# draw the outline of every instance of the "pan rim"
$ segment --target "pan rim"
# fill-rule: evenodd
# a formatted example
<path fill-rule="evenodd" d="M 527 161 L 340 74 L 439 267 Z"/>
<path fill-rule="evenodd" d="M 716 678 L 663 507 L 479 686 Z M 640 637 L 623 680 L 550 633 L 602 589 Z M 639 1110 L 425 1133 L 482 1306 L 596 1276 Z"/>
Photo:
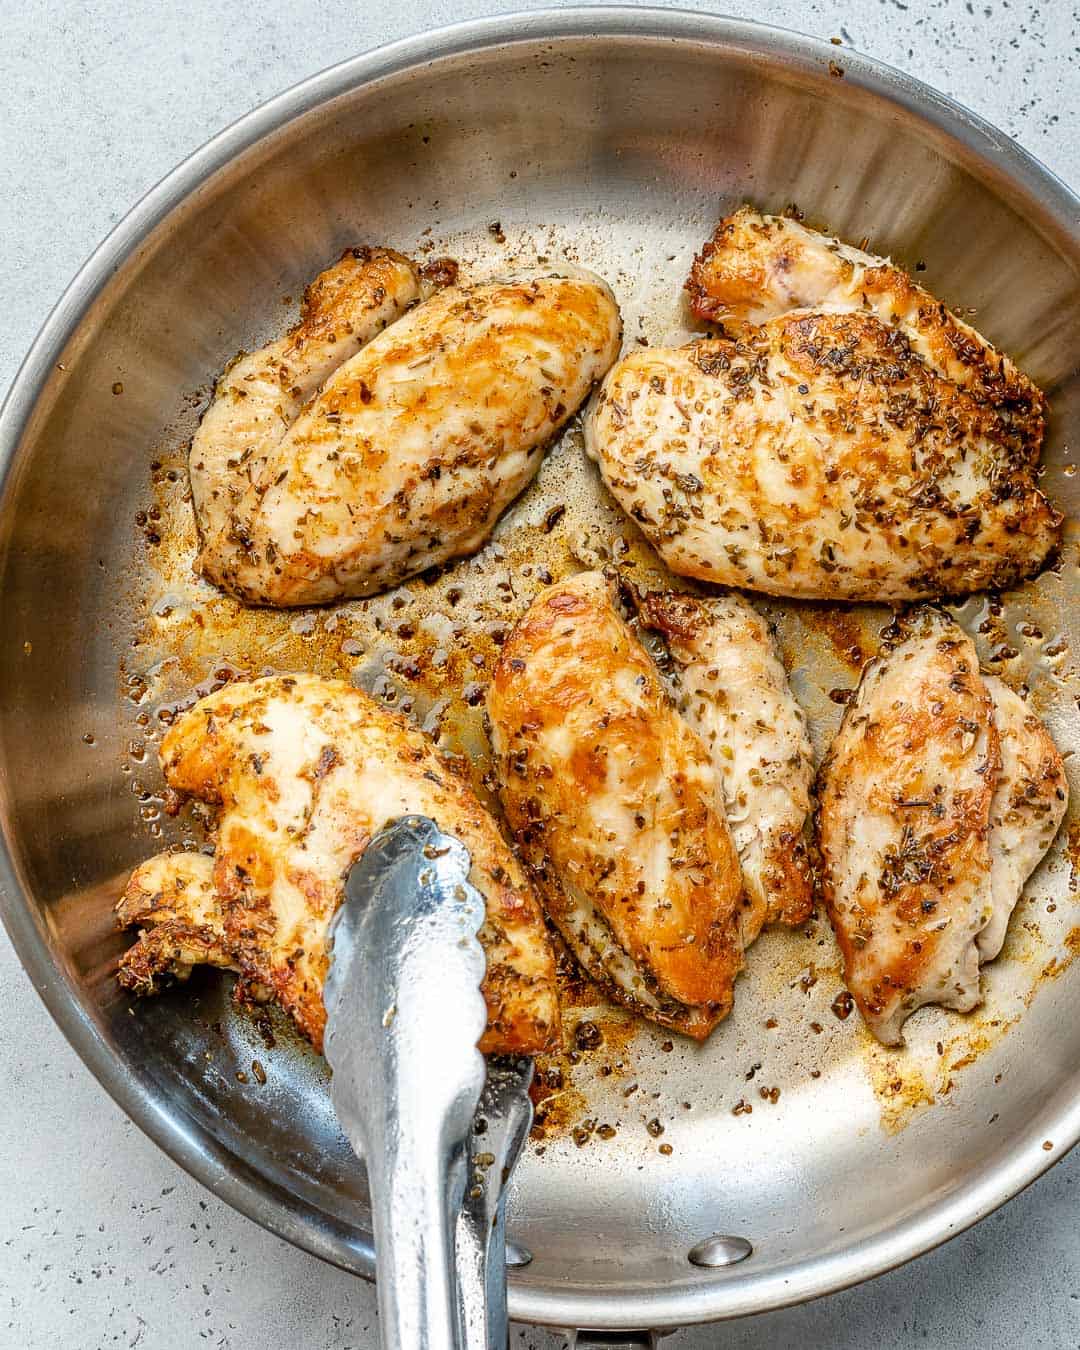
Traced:
<path fill-rule="evenodd" d="M 507 13 L 433 29 L 352 57 L 295 85 L 231 123 L 178 165 L 144 195 L 86 260 L 45 321 L 14 378 L 0 412 L 0 507 L 8 494 L 19 447 L 53 368 L 95 299 L 166 217 L 228 165 L 292 121 L 363 85 L 454 56 L 547 41 L 626 38 L 700 45 L 771 58 L 794 72 L 820 77 L 839 59 L 847 82 L 912 114 L 929 132 L 942 135 L 976 159 L 983 170 L 1040 208 L 1042 222 L 1059 236 L 1062 249 L 1080 265 L 1080 198 L 1037 159 L 980 117 L 906 74 L 856 52 L 781 28 L 682 9 L 603 6 Z M 588 1328 L 671 1328 L 776 1309 L 846 1288 L 924 1253 L 979 1221 L 1039 1177 L 1080 1139 L 1079 1096 L 1049 1119 L 1039 1118 L 1007 1161 L 986 1167 L 958 1191 L 876 1236 L 770 1274 L 736 1274 L 666 1290 L 616 1294 L 525 1285 L 511 1276 L 510 1311 L 515 1320 Z M 23 966 L 51 1015 L 82 1060 L 127 1115 L 186 1171 L 245 1215 L 295 1245 L 356 1274 L 374 1278 L 374 1253 L 369 1235 L 310 1209 L 269 1182 L 190 1122 L 165 1113 L 131 1067 L 111 1049 L 51 950 L 4 809 L 0 843 L 0 916 Z M 0 765 L 0 799 L 9 796 Z"/>

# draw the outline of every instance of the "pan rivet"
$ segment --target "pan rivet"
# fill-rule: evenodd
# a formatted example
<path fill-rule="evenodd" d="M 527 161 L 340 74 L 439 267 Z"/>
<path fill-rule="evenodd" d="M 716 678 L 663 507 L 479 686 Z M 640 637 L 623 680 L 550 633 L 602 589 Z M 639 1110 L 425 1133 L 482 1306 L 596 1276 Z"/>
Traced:
<path fill-rule="evenodd" d="M 506 1266 L 519 1268 L 529 1265 L 533 1259 L 533 1254 L 529 1249 L 519 1244 L 507 1241 L 506 1246 Z"/>
<path fill-rule="evenodd" d="M 692 1247 L 688 1254 L 688 1260 L 693 1264 L 704 1267 L 723 1267 L 738 1263 L 750 1256 L 753 1251 L 752 1244 L 744 1237 L 728 1235 L 713 1235 L 701 1241 Z"/>

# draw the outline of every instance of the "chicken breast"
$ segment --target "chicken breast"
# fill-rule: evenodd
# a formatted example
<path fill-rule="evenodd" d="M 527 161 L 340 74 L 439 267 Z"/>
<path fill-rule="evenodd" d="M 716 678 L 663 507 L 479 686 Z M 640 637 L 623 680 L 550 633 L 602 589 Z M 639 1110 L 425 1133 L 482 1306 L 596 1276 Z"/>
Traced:
<path fill-rule="evenodd" d="M 325 935 L 341 900 L 348 871 L 375 834 L 393 819 L 411 812 L 428 816 L 463 843 L 472 858 L 471 880 L 484 897 L 488 912 L 480 935 L 489 962 L 483 987 L 490 1021 L 480 1048 L 489 1054 L 535 1053 L 557 1040 L 558 1014 L 553 961 L 539 904 L 521 868 L 486 810 L 420 731 L 349 684 L 298 674 L 232 684 L 201 700 L 177 720 L 163 739 L 160 755 L 167 782 L 176 790 L 221 806 L 211 875 L 204 860 L 189 854 L 166 855 L 137 870 L 117 911 L 121 922 L 143 924 L 147 930 L 121 961 L 120 981 L 142 992 L 152 987 L 157 969 L 183 974 L 199 954 L 193 933 L 216 964 L 232 964 L 242 972 L 244 990 L 276 998 L 319 1049 L 325 1024 L 322 988 L 328 965 Z"/>
<path fill-rule="evenodd" d="M 703 320 L 726 325 L 759 325 L 795 310 L 824 310 L 871 315 L 881 324 L 902 334 L 917 359 L 936 375 L 997 411 L 996 437 L 1011 455 L 1033 464 L 1038 460 L 1045 427 L 1045 398 L 1036 385 L 977 332 L 891 262 L 813 230 L 790 218 L 762 215 L 747 205 L 720 222 L 713 236 L 695 260 L 687 285 L 694 313 Z"/>
<path fill-rule="evenodd" d="M 1045 725 L 1027 707 L 1022 698 L 997 678 L 987 676 L 983 678 L 994 702 L 995 720 L 1001 740 L 1002 767 L 991 804 L 990 829 L 992 916 L 977 938 L 981 962 L 993 960 L 1001 951 L 1010 917 L 1026 882 L 1053 842 L 1068 807 L 1068 787 L 1063 761 Z"/>
<path fill-rule="evenodd" d="M 633 350 L 613 367 L 586 420 L 586 445 L 613 496 L 642 529 L 669 568 L 677 574 L 780 596 L 885 600 L 952 594 L 1012 585 L 1039 570 L 1059 541 L 1060 518 L 1036 488 L 1029 468 L 1011 459 L 997 436 L 997 418 L 960 389 L 941 380 L 918 361 L 904 337 L 867 315 L 794 312 L 736 339 L 720 338 L 680 349 Z"/>
<path fill-rule="evenodd" d="M 203 541 L 199 564 L 205 576 L 243 600 L 283 607 L 372 594 L 436 564 L 474 552 L 484 543 L 502 511 L 535 475 L 546 444 L 575 412 L 618 354 L 621 318 L 611 292 L 599 278 L 580 270 L 545 271 L 474 285 L 449 285 L 380 331 L 418 296 L 416 273 L 399 255 L 373 249 L 365 260 L 345 261 L 319 280 L 298 330 L 228 370 L 192 446 L 193 499 Z"/>
<path fill-rule="evenodd" d="M 673 665 L 675 702 L 681 714 L 705 745 L 722 786 L 728 823 L 741 863 L 746 892 L 741 928 L 744 948 L 754 941 L 764 924 L 778 921 L 793 925 L 806 921 L 813 907 L 813 886 L 806 837 L 815 767 L 805 717 L 794 697 L 766 621 L 745 599 L 734 594 L 708 598 L 656 591 L 643 597 L 639 611 L 643 622 L 663 633 Z"/>
<path fill-rule="evenodd" d="M 586 420 L 586 445 L 616 500 L 639 525 L 669 567 L 681 575 L 783 596 L 897 601 L 1007 587 L 1039 571 L 1060 541 L 1061 518 L 1037 489 L 1035 475 L 1043 431 L 1043 396 L 1015 367 L 892 267 L 804 230 L 793 241 L 791 223 L 740 214 L 719 228 L 710 254 L 696 265 L 698 308 L 711 316 L 722 312 L 733 324 L 732 333 L 676 349 L 633 350 L 614 366 Z"/>
<path fill-rule="evenodd" d="M 923 608 L 908 619 L 875 661 L 868 664 L 821 771 L 818 821 L 823 893 L 844 958 L 847 984 L 872 1032 L 887 1045 L 900 1043 L 902 1022 L 916 1009 L 929 1002 L 966 1012 L 980 1002 L 979 964 L 1000 952 L 1007 923 L 1027 878 L 1052 842 L 1068 801 L 1061 760 L 1045 728 L 1004 684 L 980 676 L 974 645 L 960 627 L 939 611 Z"/>
<path fill-rule="evenodd" d="M 420 299 L 421 281 L 411 260 L 382 247 L 347 249 L 338 262 L 321 273 L 305 290 L 299 322 L 283 337 L 254 352 L 238 354 L 216 382 L 214 394 L 192 442 L 189 458 L 189 479 L 201 547 L 196 567 L 209 579 L 228 588 L 230 576 L 250 545 L 241 508 L 246 492 L 278 448 L 285 432 L 326 379 L 381 331 Z"/>
<path fill-rule="evenodd" d="M 818 822 L 824 896 L 845 961 L 846 983 L 872 1032 L 887 1045 L 900 1043 L 903 1020 L 923 1004 L 937 1003 L 963 1012 L 974 1008 L 980 1000 L 977 936 L 989 921 L 993 907 L 990 873 L 990 808 L 1002 761 L 991 697 L 980 676 L 973 642 L 950 619 L 934 610 L 919 611 L 896 644 L 868 665 L 822 768 Z"/>
<path fill-rule="evenodd" d="M 195 966 L 204 964 L 239 971 L 229 949 L 222 906 L 213 882 L 214 859 L 202 853 L 161 853 L 135 870 L 116 909 L 120 927 L 140 926 L 145 930 L 141 939 L 122 959 L 122 979 L 126 986 L 143 995 L 157 992 L 163 972 L 178 980 L 186 980 Z"/>
<path fill-rule="evenodd" d="M 595 571 L 549 587 L 539 595 L 505 642 L 488 691 L 487 710 L 505 811 L 547 911 L 581 964 L 613 997 L 649 1019 L 702 1039 L 731 1008 L 734 981 L 743 961 L 738 923 L 744 888 L 716 777 L 703 746 L 676 712 L 649 657 L 615 609 L 609 584 Z"/>

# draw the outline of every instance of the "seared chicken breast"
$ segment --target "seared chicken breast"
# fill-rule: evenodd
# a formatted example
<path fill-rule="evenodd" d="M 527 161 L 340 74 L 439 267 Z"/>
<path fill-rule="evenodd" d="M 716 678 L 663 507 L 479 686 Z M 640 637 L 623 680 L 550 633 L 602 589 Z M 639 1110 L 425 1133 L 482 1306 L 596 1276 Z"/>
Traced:
<path fill-rule="evenodd" d="M 786 217 L 764 216 L 746 205 L 722 221 L 694 263 L 687 286 L 694 313 L 703 320 L 735 328 L 760 324 L 797 310 L 868 314 L 905 337 L 917 359 L 943 380 L 962 389 L 998 414 L 997 436 L 1010 453 L 1033 464 L 1038 460 L 1045 424 L 1045 397 L 1033 382 L 977 332 L 891 262 L 820 233 Z"/>
<path fill-rule="evenodd" d="M 900 1043 L 902 1023 L 919 1007 L 931 1003 L 966 1012 L 981 1001 L 979 963 L 1000 951 L 1004 928 L 1026 877 L 1049 846 L 1064 810 L 1066 795 L 1059 759 L 1045 731 L 996 681 L 991 687 L 981 676 L 973 643 L 958 625 L 937 610 L 923 609 L 911 617 L 877 659 L 868 665 L 820 773 L 818 826 L 824 896 L 845 961 L 846 982 L 872 1032 L 887 1045 Z"/>
<path fill-rule="evenodd" d="M 206 964 L 240 972 L 229 946 L 222 903 L 214 884 L 214 859 L 202 853 L 165 853 L 150 859 L 135 870 L 116 909 L 120 927 L 140 926 L 144 930 L 139 942 L 123 956 L 120 975 L 126 986 L 140 993 L 154 992 L 158 975 L 167 971 L 174 979 L 186 980 L 195 966 Z"/>
<path fill-rule="evenodd" d="M 120 981 L 143 993 L 153 989 L 160 970 L 183 975 L 198 959 L 240 970 L 242 992 L 278 1000 L 318 1049 L 326 1023 L 321 991 L 328 967 L 327 928 L 342 899 L 346 874 L 374 835 L 397 816 L 425 814 L 464 845 L 471 857 L 471 881 L 485 898 L 486 918 L 480 934 L 488 958 L 484 989 L 490 1021 L 480 1048 L 490 1054 L 534 1053 L 557 1039 L 558 1017 L 553 961 L 540 908 L 520 865 L 470 788 L 445 764 L 423 733 L 349 684 L 298 674 L 232 684 L 196 703 L 175 722 L 162 741 L 160 756 L 166 780 L 174 790 L 220 806 L 213 862 L 190 854 L 166 854 L 137 869 L 118 908 L 120 923 L 143 925 L 145 932 L 121 961 Z"/>
<path fill-rule="evenodd" d="M 189 459 L 189 478 L 201 547 L 196 567 L 209 579 L 229 589 L 229 578 L 248 552 L 250 539 L 241 506 L 250 487 L 277 450 L 286 431 L 329 376 L 421 298 L 421 281 L 413 262 L 394 251 L 380 248 L 347 249 L 338 262 L 324 271 L 305 289 L 299 321 L 285 336 L 252 353 L 240 353 L 221 374 L 192 443 Z"/>
<path fill-rule="evenodd" d="M 618 354 L 621 318 L 611 292 L 599 278 L 578 270 L 544 271 L 473 285 L 449 285 L 399 317 L 419 296 L 417 275 L 409 261 L 384 249 L 348 255 L 313 285 L 299 325 L 287 337 L 236 363 L 225 373 L 192 446 L 191 465 L 193 500 L 202 540 L 199 567 L 209 579 L 249 603 L 289 606 L 371 594 L 437 564 L 476 551 L 488 537 L 498 517 L 538 471 L 545 445 L 575 412 Z"/>
<path fill-rule="evenodd" d="M 663 688 L 653 663 L 615 608 L 609 584 L 594 571 L 543 590 L 503 645 L 486 700 L 504 810 L 548 912 L 582 966 L 610 995 L 647 1018 L 702 1039 L 731 1008 L 734 981 L 743 961 L 739 925 L 744 887 L 716 776 L 702 743 L 679 716 Z"/>
<path fill-rule="evenodd" d="M 746 891 L 746 905 L 741 916 L 743 946 L 752 943 L 765 923 L 780 921 L 792 925 L 806 921 L 813 907 L 813 885 L 806 840 L 814 767 L 805 717 L 792 692 L 767 622 L 745 599 L 734 594 L 709 598 L 655 591 L 642 598 L 639 611 L 643 622 L 663 633 L 673 667 L 673 694 L 677 708 L 705 745 L 722 788 L 728 822 L 741 863 Z"/>
<path fill-rule="evenodd" d="M 1038 571 L 1059 542 L 1061 518 L 1037 489 L 1035 475 L 1043 431 L 1043 397 L 1015 367 L 891 266 L 804 230 L 793 241 L 791 223 L 739 215 L 720 226 L 708 257 L 696 267 L 699 310 L 730 322 L 731 332 L 681 348 L 634 350 L 613 366 L 586 420 L 586 445 L 616 500 L 639 525 L 669 567 L 678 574 L 782 596 L 892 601 L 1009 586 Z"/>
<path fill-rule="evenodd" d="M 987 676 L 983 678 L 993 700 L 995 720 L 1001 740 L 1002 768 L 991 803 L 990 828 L 992 915 L 976 939 L 981 961 L 993 960 L 1001 951 L 1010 917 L 1027 880 L 1049 848 L 1063 820 L 1068 804 L 1068 787 L 1063 761 L 1044 723 L 1028 709 L 1022 698 L 997 678 Z"/>
<path fill-rule="evenodd" d="M 992 699 L 979 674 L 977 655 L 970 638 L 942 613 L 928 609 L 919 613 L 906 634 L 893 648 L 868 665 L 822 768 L 818 824 L 824 896 L 845 961 L 846 982 L 872 1032 L 886 1044 L 900 1043 L 902 1021 L 926 1002 L 968 1012 L 980 999 L 977 936 L 989 921 L 993 907 L 990 874 L 990 807 L 1001 766 L 1000 740 L 994 720 Z"/>

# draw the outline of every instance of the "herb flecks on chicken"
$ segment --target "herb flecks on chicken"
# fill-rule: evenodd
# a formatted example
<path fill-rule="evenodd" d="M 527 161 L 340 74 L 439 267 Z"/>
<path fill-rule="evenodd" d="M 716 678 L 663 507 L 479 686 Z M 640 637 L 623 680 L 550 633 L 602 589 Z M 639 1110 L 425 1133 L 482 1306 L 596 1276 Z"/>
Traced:
<path fill-rule="evenodd" d="M 373 836 L 391 820 L 410 813 L 426 815 L 465 846 L 472 860 L 471 881 L 485 898 L 486 916 L 480 935 L 488 960 L 483 988 L 490 1020 L 480 1048 L 489 1054 L 537 1053 L 558 1041 L 558 1010 L 552 957 L 539 904 L 522 869 L 487 811 L 421 732 L 349 684 L 296 674 L 234 683 L 198 702 L 174 723 L 161 744 L 161 763 L 170 787 L 220 807 L 214 859 L 183 853 L 159 855 L 136 870 L 117 909 L 121 925 L 139 925 L 144 932 L 121 960 L 120 981 L 138 992 L 154 992 L 163 973 L 185 977 L 200 962 L 237 969 L 241 996 L 276 999 L 319 1049 L 325 1025 L 322 989 L 328 966 L 326 938 L 331 918 L 342 901 L 346 876 Z"/>
<path fill-rule="evenodd" d="M 768 624 L 747 600 L 735 594 L 707 597 L 653 591 L 642 598 L 638 611 L 643 622 L 663 633 L 671 661 L 671 692 L 678 710 L 705 745 L 722 789 L 727 819 L 742 867 L 746 892 L 742 923 L 743 945 L 750 946 L 766 923 L 797 925 L 808 918 L 813 906 L 813 884 L 806 838 L 815 768 L 805 716 L 793 695 Z"/>
<path fill-rule="evenodd" d="M 698 315 L 724 324 L 725 333 L 681 348 L 634 350 L 612 367 L 586 421 L 586 445 L 614 496 L 677 574 L 781 596 L 878 600 L 926 598 L 1010 586 L 1040 570 L 1060 541 L 1061 518 L 1035 485 L 1045 419 L 1044 395 L 1010 361 L 893 265 L 789 221 L 744 209 L 723 221 L 694 267 L 689 288 Z"/>
<path fill-rule="evenodd" d="M 677 714 L 648 655 L 614 607 L 610 585 L 596 572 L 583 574 L 543 590 L 506 641 L 493 675 L 487 705 L 503 803 L 520 848 L 551 918 L 584 968 L 611 996 L 646 1017 L 702 1039 L 730 1009 L 743 954 L 739 926 L 744 891 L 739 862 L 725 818 L 719 786 L 704 746 Z"/>
<path fill-rule="evenodd" d="M 1046 729 L 1012 690 L 980 673 L 974 645 L 963 629 L 941 612 L 926 607 L 907 618 L 876 660 L 869 662 L 820 773 L 819 837 L 824 898 L 845 960 L 846 983 L 871 1031 L 885 1044 L 898 1044 L 906 1017 L 928 1003 L 968 1012 L 981 1001 L 979 963 L 997 956 L 1024 883 L 1051 844 L 1068 804 L 1063 763 Z"/>
<path fill-rule="evenodd" d="M 299 324 L 284 337 L 228 366 L 194 440 L 190 457 L 191 492 L 202 545 L 198 565 L 207 578 L 248 603 L 291 606 L 375 593 L 442 562 L 473 553 L 487 540 L 499 516 L 538 472 L 545 447 L 573 415 L 615 359 L 620 341 L 619 311 L 605 282 L 585 271 L 549 269 L 471 285 L 450 284 L 419 303 L 422 281 L 410 260 L 385 249 L 350 250 L 308 288 Z"/>

